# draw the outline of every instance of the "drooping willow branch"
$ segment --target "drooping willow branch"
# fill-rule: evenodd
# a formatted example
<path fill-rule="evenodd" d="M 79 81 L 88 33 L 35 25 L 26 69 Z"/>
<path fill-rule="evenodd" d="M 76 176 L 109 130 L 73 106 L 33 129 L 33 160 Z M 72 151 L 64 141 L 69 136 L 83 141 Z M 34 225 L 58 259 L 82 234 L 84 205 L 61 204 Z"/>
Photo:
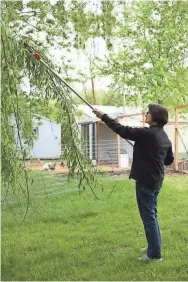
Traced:
<path fill-rule="evenodd" d="M 97 196 L 94 190 L 97 184 L 96 177 L 96 170 L 93 166 L 90 160 L 85 157 L 81 149 L 82 145 L 81 138 L 75 118 L 76 113 L 75 108 L 70 91 L 63 86 L 60 80 L 56 78 L 39 63 L 31 58 L 20 46 L 20 42 L 14 41 L 3 32 L 1 40 L 4 44 L 3 51 L 2 65 L 4 69 L 3 80 L 2 102 L 3 106 L 2 113 L 2 129 L 5 134 L 3 134 L 2 142 L 4 150 L 2 164 L 2 178 L 4 183 L 9 187 L 5 194 L 6 198 L 11 186 L 12 191 L 16 187 L 20 187 L 20 191 L 27 196 L 27 207 L 24 219 L 27 214 L 30 200 L 29 195 L 29 184 L 30 180 L 29 172 L 22 165 L 25 161 L 27 157 L 27 149 L 22 143 L 23 138 L 30 147 L 33 136 L 31 127 L 25 130 L 25 121 L 26 115 L 28 120 L 33 117 L 31 108 L 24 105 L 28 99 L 44 99 L 44 101 L 54 100 L 60 102 L 62 106 L 62 126 L 63 136 L 65 140 L 64 157 L 69 168 L 69 179 L 73 178 L 77 176 L 79 183 L 78 187 L 80 192 L 88 186 L 97 199 Z M 24 73 L 25 77 L 29 78 L 30 85 L 32 88 L 32 94 L 26 95 L 21 94 L 20 86 L 20 82 L 17 78 L 20 73 Z M 15 133 L 11 126 L 11 121 L 12 115 L 15 115 L 16 128 L 18 132 L 18 138 L 19 146 L 15 146 Z M 26 187 L 25 189 L 19 184 L 21 176 L 25 179 Z M 11 153 L 7 150 L 7 146 L 11 146 Z M 10 104 L 8 109 L 6 104 Z M 15 193 L 19 194 L 18 189 Z M 20 155 L 22 160 L 20 163 Z M 21 98 L 24 99 L 23 103 Z M 30 119 L 31 126 L 32 124 Z"/>
<path fill-rule="evenodd" d="M 19 158 L 21 157 L 23 165 L 25 166 L 23 170 L 18 161 L 18 149 L 17 145 L 14 151 L 14 144 L 12 144 L 14 153 L 12 160 L 9 155 L 6 157 L 3 150 L 3 154 L 2 162 L 3 160 L 2 169 L 2 177 L 5 183 L 7 182 L 6 196 L 4 198 L 3 203 L 7 199 L 9 191 L 11 185 L 14 191 L 15 187 L 14 187 L 16 179 L 18 185 L 21 189 L 23 194 L 26 198 L 26 203 L 25 212 L 23 218 L 23 222 L 27 215 L 29 207 L 30 200 L 29 191 L 28 175 L 25 169 L 26 165 L 25 163 L 26 157 L 25 151 L 24 147 L 22 143 L 21 132 L 21 120 L 19 114 L 19 99 L 16 85 L 15 84 L 12 75 L 16 75 L 13 70 L 13 66 L 14 62 L 13 57 L 8 56 L 9 47 L 9 43 L 5 45 L 3 37 L 1 37 L 2 46 L 3 52 L 3 61 L 5 65 L 6 69 L 7 79 L 7 92 L 5 91 L 4 95 L 8 95 L 11 105 L 12 111 L 6 116 L 7 112 L 6 110 L 4 113 L 3 109 L 6 109 L 6 103 L 3 103 L 2 114 L 5 114 L 5 118 L 1 120 L 5 121 L 6 117 L 9 123 L 10 124 L 5 124 L 2 122 L 2 127 L 4 127 L 4 132 L 6 132 L 6 128 L 12 127 L 10 123 L 12 118 L 15 120 L 16 126 L 18 141 L 20 148 L 21 156 L 19 154 Z M 25 186 L 25 190 L 19 182 L 19 177 L 20 173 L 24 173 Z M 4 163 L 9 164 L 9 172 L 5 175 L 9 174 L 8 180 L 3 173 L 6 172 L 6 165 L 4 168 Z M 14 179 L 12 172 L 16 176 Z M 3 137 L 2 140 L 2 144 L 5 145 L 3 142 Z M 11 165 L 11 161 L 13 161 L 13 165 Z M 12 141 L 12 140 L 8 140 L 8 142 Z M 6 149 L 5 152 L 9 152 Z M 17 166 L 17 173 L 16 170 L 16 165 Z M 4 98 L 6 97 L 1 97 Z M 14 142 L 14 137 L 13 139 Z M 12 74 L 11 73 L 12 70 Z"/>
<path fill-rule="evenodd" d="M 75 138 L 79 129 L 73 114 L 71 117 L 71 109 L 72 105 L 69 103 L 73 100 L 70 99 L 70 101 L 68 100 L 67 99 L 62 91 L 60 94 L 61 95 L 61 99 L 64 103 L 65 116 L 67 117 L 67 123 L 68 127 L 67 129 L 70 134 L 71 138 L 66 142 L 68 153 L 69 151 L 69 155 L 72 149 L 75 153 L 75 162 L 70 162 L 69 160 L 73 161 L 72 160 L 72 158 L 68 159 L 67 157 L 68 162 L 68 166 L 73 174 L 77 168 L 77 175 L 79 175 L 80 179 L 79 184 L 79 188 L 81 187 L 84 180 L 86 180 L 87 183 L 95 197 L 98 199 L 98 198 L 93 188 L 93 183 L 90 181 L 94 182 L 94 178 L 89 173 L 90 171 L 86 171 L 84 167 L 85 162 L 87 166 L 87 161 L 80 150 L 79 145 L 81 145 L 81 141 L 77 138 Z M 57 78 L 53 78 L 52 74 L 48 71 L 47 72 L 51 80 L 56 91 L 59 91 L 57 84 L 61 83 L 60 80 L 56 83 Z M 71 97 L 70 96 L 68 92 L 66 92 L 66 96 L 68 94 L 69 99 Z M 92 173 L 93 171 L 90 166 L 91 171 Z"/>

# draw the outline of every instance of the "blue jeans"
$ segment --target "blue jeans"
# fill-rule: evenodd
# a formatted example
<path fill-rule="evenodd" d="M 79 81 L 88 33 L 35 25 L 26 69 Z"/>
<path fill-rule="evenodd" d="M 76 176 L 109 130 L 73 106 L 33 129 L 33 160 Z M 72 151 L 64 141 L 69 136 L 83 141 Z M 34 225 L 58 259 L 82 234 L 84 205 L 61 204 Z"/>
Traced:
<path fill-rule="evenodd" d="M 145 233 L 148 245 L 147 252 L 147 256 L 153 259 L 157 259 L 161 258 L 161 238 L 159 226 L 157 216 L 157 197 L 159 193 L 161 186 L 161 185 L 153 190 L 138 182 L 136 182 L 136 194 L 138 207 L 143 224 L 144 225 Z"/>

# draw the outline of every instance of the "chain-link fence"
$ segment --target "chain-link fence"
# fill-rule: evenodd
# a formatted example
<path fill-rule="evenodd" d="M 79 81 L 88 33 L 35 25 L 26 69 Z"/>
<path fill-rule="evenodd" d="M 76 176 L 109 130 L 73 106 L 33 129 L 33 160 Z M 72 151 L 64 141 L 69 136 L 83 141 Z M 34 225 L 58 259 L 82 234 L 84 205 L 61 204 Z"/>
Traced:
<path fill-rule="evenodd" d="M 121 167 L 128 167 L 132 161 L 133 155 L 133 147 L 125 140 L 121 138 L 116 138 L 113 140 L 99 140 L 97 143 L 94 139 L 89 142 L 84 142 L 83 149 L 84 154 L 85 156 L 90 158 L 92 161 L 94 165 L 112 166 Z M 134 144 L 134 142 L 131 143 Z"/>

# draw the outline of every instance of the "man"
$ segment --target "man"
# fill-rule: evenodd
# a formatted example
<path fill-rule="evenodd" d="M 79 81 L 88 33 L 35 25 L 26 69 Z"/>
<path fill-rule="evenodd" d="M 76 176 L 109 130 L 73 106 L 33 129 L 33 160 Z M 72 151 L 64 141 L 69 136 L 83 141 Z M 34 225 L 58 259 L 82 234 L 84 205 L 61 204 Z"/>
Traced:
<path fill-rule="evenodd" d="M 161 251 L 161 240 L 160 231 L 157 218 L 157 199 L 164 177 L 164 165 L 170 165 L 173 163 L 174 159 L 172 151 L 172 145 L 167 135 L 163 129 L 163 126 L 167 124 L 168 120 L 168 111 L 163 106 L 156 104 L 151 104 L 148 106 L 149 110 L 146 114 L 146 118 L 145 122 L 149 124 L 150 128 L 134 128 L 122 125 L 115 120 L 110 118 L 108 115 L 96 109 L 95 112 L 96 116 L 106 123 L 106 125 L 123 138 L 134 141 L 133 160 L 131 171 L 129 178 L 136 180 L 136 194 L 138 207 L 145 231 L 146 238 L 148 246 L 142 250 L 146 253 L 138 260 L 162 260 Z"/>

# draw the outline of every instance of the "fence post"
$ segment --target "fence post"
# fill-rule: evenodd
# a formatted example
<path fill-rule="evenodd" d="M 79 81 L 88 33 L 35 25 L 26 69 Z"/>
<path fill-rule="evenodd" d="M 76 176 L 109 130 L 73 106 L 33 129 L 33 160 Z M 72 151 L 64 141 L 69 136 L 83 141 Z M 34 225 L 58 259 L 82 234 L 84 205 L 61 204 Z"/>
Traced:
<path fill-rule="evenodd" d="M 91 124 L 89 124 L 89 145 L 88 143 L 89 151 L 89 157 L 91 161 L 93 158 L 93 147 L 92 149 L 93 142 L 92 138 L 93 134 L 93 125 Z"/>
<path fill-rule="evenodd" d="M 179 112 L 178 108 L 175 108 L 175 160 L 174 167 L 175 165 L 175 170 L 178 170 L 178 112 Z"/>
<path fill-rule="evenodd" d="M 97 123 L 97 165 L 99 165 L 100 161 L 100 149 L 99 145 L 100 139 L 100 124 L 98 120 Z"/>

